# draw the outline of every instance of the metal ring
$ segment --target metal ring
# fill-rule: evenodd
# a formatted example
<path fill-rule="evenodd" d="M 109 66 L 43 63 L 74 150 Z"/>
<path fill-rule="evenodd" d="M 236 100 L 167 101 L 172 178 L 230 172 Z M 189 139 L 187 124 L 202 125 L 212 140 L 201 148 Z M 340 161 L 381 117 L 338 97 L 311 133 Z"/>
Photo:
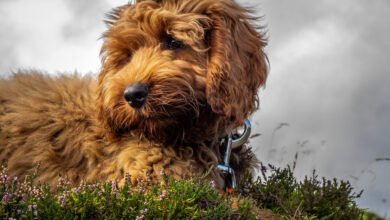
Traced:
<path fill-rule="evenodd" d="M 235 148 L 241 146 L 247 142 L 250 136 L 251 132 L 251 124 L 249 120 L 247 118 L 245 121 L 244 127 L 244 131 L 242 135 L 241 136 L 237 138 L 232 140 L 232 148 Z"/>

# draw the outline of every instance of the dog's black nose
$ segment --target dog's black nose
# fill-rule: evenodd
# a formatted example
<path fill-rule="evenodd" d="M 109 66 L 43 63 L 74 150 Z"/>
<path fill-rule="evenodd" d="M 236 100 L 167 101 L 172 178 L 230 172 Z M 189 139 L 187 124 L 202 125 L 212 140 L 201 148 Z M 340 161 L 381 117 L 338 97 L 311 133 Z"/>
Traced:
<path fill-rule="evenodd" d="M 136 108 L 140 108 L 145 102 L 147 96 L 149 92 L 149 88 L 147 85 L 137 83 L 139 84 L 134 84 L 127 86 L 124 92 L 124 97 L 125 99 L 131 107 Z"/>

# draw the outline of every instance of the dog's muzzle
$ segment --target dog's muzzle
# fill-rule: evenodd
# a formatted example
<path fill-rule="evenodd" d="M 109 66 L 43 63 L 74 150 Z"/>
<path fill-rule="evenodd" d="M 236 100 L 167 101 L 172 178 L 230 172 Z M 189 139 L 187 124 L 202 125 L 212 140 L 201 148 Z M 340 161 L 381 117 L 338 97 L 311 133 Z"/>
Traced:
<path fill-rule="evenodd" d="M 124 97 L 130 106 L 137 109 L 143 106 L 149 93 L 149 88 L 147 85 L 139 83 L 136 84 L 128 85 L 124 91 Z"/>

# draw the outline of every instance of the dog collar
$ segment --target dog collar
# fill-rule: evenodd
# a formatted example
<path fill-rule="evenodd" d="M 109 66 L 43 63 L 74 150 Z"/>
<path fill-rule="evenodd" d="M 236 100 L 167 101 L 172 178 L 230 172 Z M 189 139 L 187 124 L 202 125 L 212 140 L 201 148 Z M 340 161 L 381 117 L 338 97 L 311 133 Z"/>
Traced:
<path fill-rule="evenodd" d="M 246 118 L 244 126 L 244 130 L 242 134 L 238 136 L 231 131 L 229 133 L 226 137 L 221 140 L 221 145 L 226 145 L 226 149 L 223 163 L 218 165 L 217 167 L 222 173 L 226 174 L 226 178 L 225 180 L 226 184 L 226 188 L 229 189 L 229 188 L 234 189 L 236 186 L 236 179 L 235 175 L 234 170 L 230 165 L 229 162 L 232 149 L 234 149 L 241 146 L 246 143 L 250 136 L 251 130 L 251 125 L 250 121 Z"/>

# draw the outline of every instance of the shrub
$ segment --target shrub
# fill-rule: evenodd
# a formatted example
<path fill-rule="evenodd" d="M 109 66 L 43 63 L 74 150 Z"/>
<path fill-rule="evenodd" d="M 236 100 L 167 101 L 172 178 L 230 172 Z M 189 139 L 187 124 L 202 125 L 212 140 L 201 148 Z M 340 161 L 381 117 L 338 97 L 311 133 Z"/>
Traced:
<path fill-rule="evenodd" d="M 249 200 L 233 198 L 230 194 L 222 195 L 208 182 L 204 180 L 176 180 L 166 176 L 161 184 L 153 184 L 140 181 L 140 185 L 132 186 L 127 179 L 121 188 L 114 182 L 88 184 L 82 183 L 77 187 L 72 187 L 66 179 L 60 177 L 57 189 L 52 192 L 47 185 L 39 185 L 35 186 L 32 184 L 33 176 L 29 176 L 22 181 L 8 176 L 6 167 L 2 167 L 0 175 L 0 194 L 2 201 L 0 208 L 0 218 L 5 219 L 21 218 L 36 219 L 154 219 L 248 219 L 256 217 L 250 211 L 252 205 Z"/>
<path fill-rule="evenodd" d="M 312 175 L 299 182 L 293 176 L 293 167 L 279 168 L 270 165 L 266 167 L 262 166 L 261 176 L 254 180 L 248 174 L 240 184 L 234 195 L 228 193 L 222 194 L 213 187 L 214 183 L 208 181 L 204 178 L 197 180 L 175 180 L 170 177 L 164 176 L 164 180 L 159 184 L 140 181 L 137 186 L 131 186 L 128 175 L 123 186 L 118 186 L 117 182 L 95 183 L 83 183 L 73 188 L 66 178 L 59 178 L 57 189 L 51 189 L 43 184 L 33 185 L 34 174 L 28 176 L 22 181 L 15 177 L 11 178 L 7 173 L 7 169 L 4 165 L 0 171 L 0 196 L 2 200 L 0 207 L 0 219 L 7 219 L 139 219 L 255 219 L 259 217 L 267 220 L 266 216 L 276 218 L 291 219 L 381 219 L 376 216 L 362 210 L 357 207 L 355 200 L 361 196 L 362 192 L 355 194 L 350 184 L 344 181 L 320 179 L 314 170 Z"/>
<path fill-rule="evenodd" d="M 269 209 L 283 216 L 293 217 L 299 219 L 303 218 L 316 219 L 358 219 L 362 217 L 363 211 L 357 207 L 355 200 L 361 196 L 362 192 L 355 194 L 349 182 L 325 179 L 319 180 L 314 170 L 311 177 L 306 177 L 302 182 L 298 182 L 293 175 L 293 168 L 289 167 L 281 169 L 270 165 L 267 167 L 262 166 L 261 173 L 262 175 L 253 182 L 248 174 L 239 185 L 238 193 L 242 195 L 253 199 L 258 207 Z M 268 168 L 270 173 L 267 176 Z"/>

